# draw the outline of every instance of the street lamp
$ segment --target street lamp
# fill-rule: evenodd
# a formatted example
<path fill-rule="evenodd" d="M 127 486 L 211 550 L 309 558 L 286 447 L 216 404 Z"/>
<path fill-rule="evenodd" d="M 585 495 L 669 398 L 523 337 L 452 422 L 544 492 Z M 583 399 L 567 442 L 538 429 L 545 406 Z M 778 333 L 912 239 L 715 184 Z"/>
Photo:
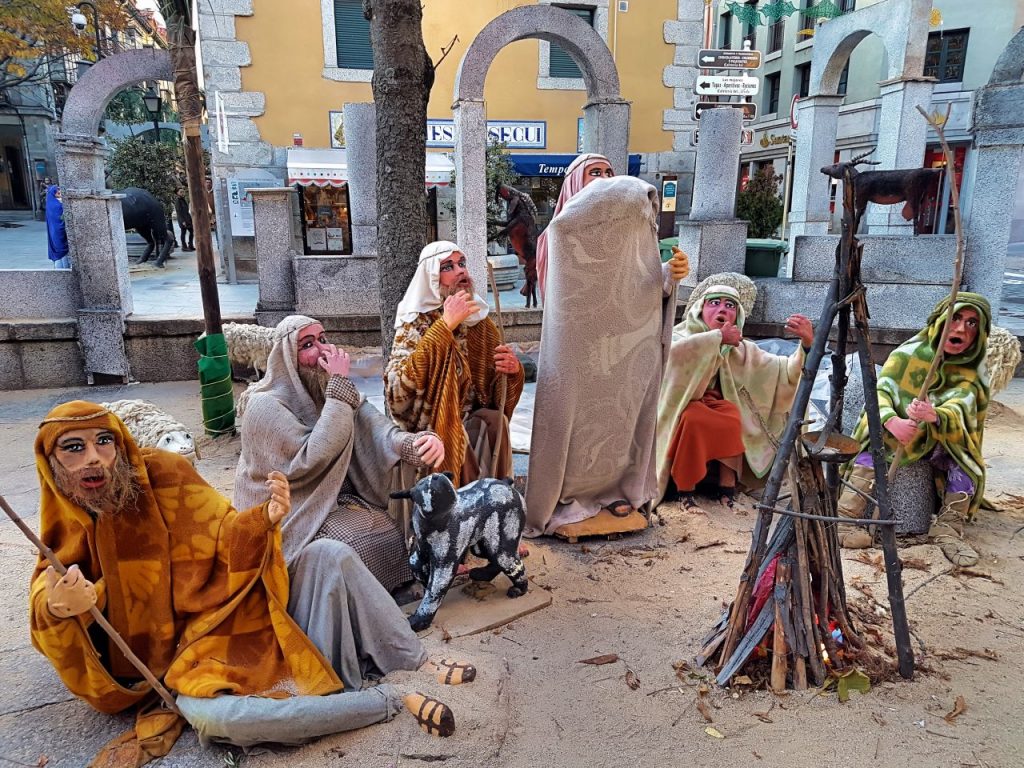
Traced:
<path fill-rule="evenodd" d="M 80 32 L 86 29 L 88 22 L 86 17 L 82 12 L 83 6 L 90 8 L 92 12 L 94 26 L 95 40 L 95 47 L 97 62 L 103 58 L 102 52 L 99 20 L 97 7 L 92 0 L 81 0 L 75 7 L 79 10 L 72 14 L 71 21 L 74 28 Z"/>
<path fill-rule="evenodd" d="M 151 85 L 145 93 L 143 97 L 146 109 L 153 121 L 154 129 L 154 136 L 153 143 L 159 143 L 159 117 L 162 105 L 162 100 L 158 91 Z"/>

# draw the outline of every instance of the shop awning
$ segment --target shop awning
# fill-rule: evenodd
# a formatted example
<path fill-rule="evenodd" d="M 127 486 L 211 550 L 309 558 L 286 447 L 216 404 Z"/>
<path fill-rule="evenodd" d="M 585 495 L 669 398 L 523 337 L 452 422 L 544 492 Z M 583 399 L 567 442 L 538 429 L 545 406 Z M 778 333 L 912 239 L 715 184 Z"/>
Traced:
<path fill-rule="evenodd" d="M 578 155 L 574 154 L 545 154 L 511 153 L 509 156 L 518 175 L 526 177 L 548 176 L 553 177 L 563 177 L 566 169 Z M 641 154 L 630 154 L 629 159 L 628 175 L 638 176 L 641 170 Z"/>
<path fill-rule="evenodd" d="M 305 186 L 342 187 L 346 185 L 348 177 L 347 155 L 345 149 L 310 149 L 293 147 L 288 150 L 287 168 L 288 174 L 288 184 L 300 184 Z M 425 186 L 449 186 L 454 165 L 445 153 L 426 153 L 425 177 Z"/>

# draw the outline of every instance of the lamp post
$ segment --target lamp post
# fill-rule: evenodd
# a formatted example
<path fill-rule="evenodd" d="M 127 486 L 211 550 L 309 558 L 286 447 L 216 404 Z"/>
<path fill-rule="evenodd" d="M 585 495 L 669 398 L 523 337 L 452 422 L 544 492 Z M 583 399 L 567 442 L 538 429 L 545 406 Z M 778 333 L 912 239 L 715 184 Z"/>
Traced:
<path fill-rule="evenodd" d="M 153 121 L 154 129 L 154 136 L 153 143 L 159 143 L 159 117 L 162 104 L 162 100 L 160 94 L 154 87 L 150 86 L 145 93 L 143 97 L 146 109 Z"/>
<path fill-rule="evenodd" d="M 88 22 L 85 16 L 82 12 L 83 7 L 87 7 L 91 9 L 93 18 L 95 41 L 95 49 L 97 62 L 103 58 L 101 43 L 99 20 L 97 7 L 92 0 L 82 0 L 74 6 L 79 10 L 72 14 L 71 21 L 75 29 L 82 32 L 86 29 Z"/>

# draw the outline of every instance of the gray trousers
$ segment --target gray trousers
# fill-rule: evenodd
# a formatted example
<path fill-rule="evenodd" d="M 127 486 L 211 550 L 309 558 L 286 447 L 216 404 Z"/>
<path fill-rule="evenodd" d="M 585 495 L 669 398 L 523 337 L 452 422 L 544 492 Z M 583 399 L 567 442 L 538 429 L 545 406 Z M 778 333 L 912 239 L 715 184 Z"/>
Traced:
<path fill-rule="evenodd" d="M 327 734 L 356 729 L 392 718 L 402 708 L 401 695 L 389 684 L 363 690 L 363 678 L 384 675 L 395 670 L 417 670 L 427 659 L 425 650 L 395 602 L 347 544 L 331 539 L 318 539 L 307 545 L 290 569 L 291 586 L 288 612 L 330 663 L 345 685 L 345 692 L 324 696 L 297 696 L 286 699 L 272 699 L 255 696 L 224 696 L 203 699 L 184 696 L 176 698 L 179 707 L 204 744 L 219 740 L 243 747 L 265 742 L 300 744 Z"/>

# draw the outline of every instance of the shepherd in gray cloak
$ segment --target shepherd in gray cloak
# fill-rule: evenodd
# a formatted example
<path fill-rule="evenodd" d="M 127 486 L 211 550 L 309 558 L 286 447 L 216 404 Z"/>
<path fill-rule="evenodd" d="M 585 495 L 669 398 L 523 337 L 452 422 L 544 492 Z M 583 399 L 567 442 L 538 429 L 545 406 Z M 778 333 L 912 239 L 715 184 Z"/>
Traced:
<path fill-rule="evenodd" d="M 663 368 L 671 338 L 677 282 L 689 272 L 687 257 L 678 250 L 669 263 L 661 264 L 656 231 L 659 202 L 655 187 L 632 176 L 593 180 L 568 201 L 546 230 L 549 256 L 527 491 L 527 536 L 557 533 L 568 536 L 618 532 L 615 517 L 640 519 L 631 529 L 646 527 L 642 517 L 657 494 L 655 455 L 657 408 Z M 592 526 L 584 530 L 575 525 L 593 517 Z"/>
<path fill-rule="evenodd" d="M 283 553 L 290 567 L 310 542 L 325 537 L 349 544 L 388 591 L 412 580 L 406 544 L 409 529 L 398 504 L 389 500 L 388 492 L 407 487 L 416 471 L 433 465 L 443 458 L 443 443 L 431 431 L 413 434 L 402 431 L 362 397 L 348 375 L 348 355 L 326 341 L 322 324 L 311 318 L 297 315 L 285 318 L 277 327 L 266 374 L 248 393 L 240 423 L 242 447 L 234 488 L 234 503 L 249 506 L 266 495 L 264 480 L 271 469 L 284 473 L 291 484 L 292 512 L 282 525 Z"/>

